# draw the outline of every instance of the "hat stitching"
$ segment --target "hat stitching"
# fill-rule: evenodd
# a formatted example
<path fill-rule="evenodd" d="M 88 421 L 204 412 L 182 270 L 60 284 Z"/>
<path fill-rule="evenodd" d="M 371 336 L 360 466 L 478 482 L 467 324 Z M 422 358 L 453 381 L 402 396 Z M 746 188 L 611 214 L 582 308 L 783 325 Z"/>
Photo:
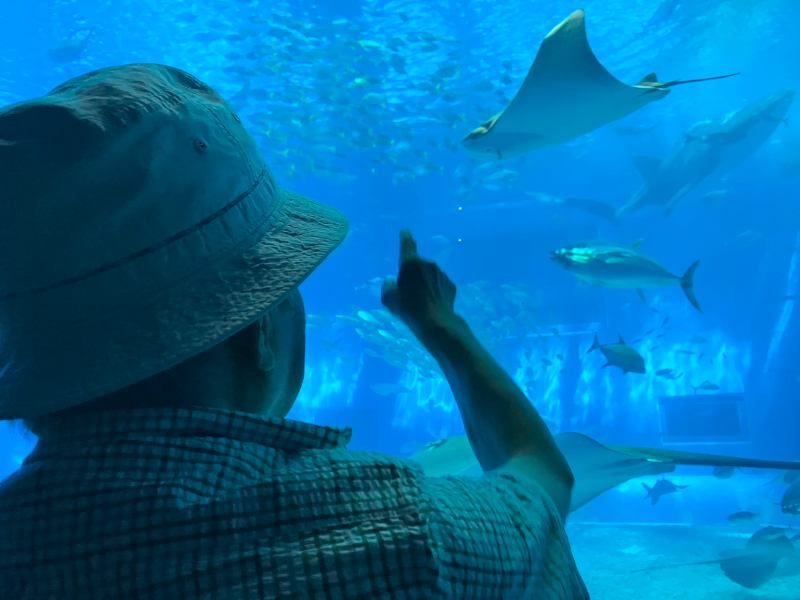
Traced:
<path fill-rule="evenodd" d="M 6 298 L 15 298 L 23 295 L 41 293 L 81 281 L 99 274 L 161 249 L 170 244 L 198 230 L 223 215 L 245 199 L 257 188 L 264 178 L 267 170 L 265 165 L 254 184 L 247 190 L 238 196 L 232 201 L 193 226 L 175 234 L 160 242 L 112 262 L 96 268 L 91 271 L 45 286 L 30 290 L 8 293 L 0 296 Z"/>

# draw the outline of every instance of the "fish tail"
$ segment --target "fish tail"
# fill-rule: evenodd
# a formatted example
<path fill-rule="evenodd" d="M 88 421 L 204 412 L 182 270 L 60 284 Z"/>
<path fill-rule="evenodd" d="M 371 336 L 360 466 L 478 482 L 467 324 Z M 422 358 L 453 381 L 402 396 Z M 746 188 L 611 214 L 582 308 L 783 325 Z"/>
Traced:
<path fill-rule="evenodd" d="M 653 488 L 650 487 L 643 483 L 642 484 L 643 486 L 647 492 L 647 493 L 644 499 L 650 498 L 651 500 L 651 505 L 655 505 L 659 499 L 659 495 L 653 494 Z"/>
<path fill-rule="evenodd" d="M 591 347 L 587 350 L 587 354 L 597 349 L 601 346 L 599 342 L 597 334 L 595 334 L 594 341 Z"/>
<path fill-rule="evenodd" d="M 689 301 L 699 312 L 703 312 L 695 295 L 693 285 L 694 274 L 700 261 L 697 260 L 688 268 L 681 280 L 680 284 Z"/>

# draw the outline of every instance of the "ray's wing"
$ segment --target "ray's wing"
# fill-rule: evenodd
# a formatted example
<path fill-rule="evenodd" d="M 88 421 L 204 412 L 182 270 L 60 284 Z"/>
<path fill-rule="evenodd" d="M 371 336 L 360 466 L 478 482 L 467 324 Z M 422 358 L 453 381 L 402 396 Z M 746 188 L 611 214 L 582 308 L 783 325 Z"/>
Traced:
<path fill-rule="evenodd" d="M 604 492 L 628 480 L 642 476 L 649 476 L 674 471 L 675 467 L 671 462 L 654 461 L 629 456 L 615 451 L 580 433 L 562 433 L 555 436 L 555 441 L 572 469 L 575 480 L 571 502 L 570 511 L 576 510 Z M 426 448 L 411 457 L 419 462 L 428 476 L 463 475 L 478 475 L 482 472 L 478 463 L 465 436 L 454 436 L 441 445 Z"/>
<path fill-rule="evenodd" d="M 642 94 L 642 90 L 626 85 L 617 79 L 602 66 L 591 50 L 586 35 L 584 11 L 577 10 L 549 33 L 542 43 L 535 60 L 519 91 L 495 124 L 495 128 L 504 132 L 540 133 L 536 131 L 546 119 L 547 106 L 557 105 L 561 98 L 578 93 L 585 98 L 587 110 L 591 110 L 598 94 L 618 95 L 627 93 Z"/>
<path fill-rule="evenodd" d="M 675 471 L 675 465 L 667 461 L 654 461 L 627 455 L 616 451 L 583 434 L 575 432 L 567 432 L 555 435 L 556 442 L 569 464 L 575 479 L 570 508 L 570 513 L 583 506 L 601 494 L 631 479 L 644 476 L 650 476 Z"/>
<path fill-rule="evenodd" d="M 468 474 L 473 473 L 478 474 L 482 472 L 466 436 L 462 435 L 448 438 L 441 443 L 427 446 L 410 458 L 420 463 L 427 476 L 438 477 L 448 475 Z"/>
<path fill-rule="evenodd" d="M 675 471 L 676 464 L 691 465 L 751 467 L 752 468 L 800 470 L 800 462 L 768 461 L 671 450 L 626 446 L 604 445 L 583 434 L 575 432 L 564 432 L 553 437 L 571 468 L 575 479 L 570 510 L 576 510 L 604 492 L 631 479 Z M 482 471 L 465 435 L 448 438 L 444 443 L 428 447 L 414 455 L 411 459 L 418 461 L 428 476 L 463 475 L 480 475 Z"/>

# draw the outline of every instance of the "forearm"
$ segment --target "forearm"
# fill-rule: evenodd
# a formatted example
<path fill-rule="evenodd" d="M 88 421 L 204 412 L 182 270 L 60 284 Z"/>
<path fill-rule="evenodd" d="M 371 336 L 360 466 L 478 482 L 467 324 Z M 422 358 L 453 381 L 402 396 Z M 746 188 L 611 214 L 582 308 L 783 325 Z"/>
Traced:
<path fill-rule="evenodd" d="M 426 328 L 419 338 L 439 363 L 451 387 L 460 410 L 470 444 L 484 471 L 493 471 L 505 465 L 514 457 L 533 457 L 542 461 L 545 466 L 571 481 L 571 471 L 540 415 L 514 381 L 479 342 L 463 319 L 454 315 Z"/>

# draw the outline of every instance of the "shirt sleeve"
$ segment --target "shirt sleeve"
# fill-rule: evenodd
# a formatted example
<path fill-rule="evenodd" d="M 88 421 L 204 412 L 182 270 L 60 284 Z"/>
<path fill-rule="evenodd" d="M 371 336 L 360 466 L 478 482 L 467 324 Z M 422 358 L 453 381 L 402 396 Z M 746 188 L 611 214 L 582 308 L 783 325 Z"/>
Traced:
<path fill-rule="evenodd" d="M 563 523 L 555 505 L 540 486 L 530 481 L 523 482 L 508 474 L 490 474 L 476 478 L 458 477 L 424 478 L 423 493 L 428 506 L 428 516 L 433 554 L 439 571 L 438 584 L 445 598 L 470 599 L 505 599 L 532 598 L 544 600 L 581 600 L 590 598 L 575 564 Z"/>

